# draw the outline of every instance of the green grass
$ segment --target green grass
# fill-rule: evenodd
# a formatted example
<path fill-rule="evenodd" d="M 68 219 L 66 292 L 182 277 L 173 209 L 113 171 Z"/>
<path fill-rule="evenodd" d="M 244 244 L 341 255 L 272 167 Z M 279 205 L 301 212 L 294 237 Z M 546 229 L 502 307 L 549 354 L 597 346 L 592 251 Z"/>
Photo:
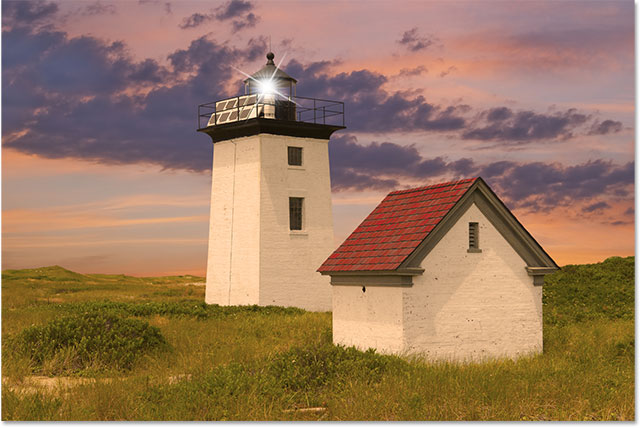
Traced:
<path fill-rule="evenodd" d="M 311 313 L 293 308 L 265 307 L 222 307 L 204 304 L 203 277 L 135 278 L 116 275 L 82 275 L 57 267 L 3 272 L 2 291 L 3 376 L 2 413 L 3 420 L 562 420 L 634 420 L 634 259 L 615 257 L 598 264 L 569 266 L 547 278 L 544 290 L 544 354 L 512 360 L 505 359 L 472 364 L 428 363 L 417 359 L 388 356 L 331 345 L 331 313 Z M 110 323 L 154 327 L 168 345 L 138 352 L 124 364 L 113 362 L 130 354 L 106 340 L 101 341 L 113 358 L 98 363 L 90 358 L 84 368 L 71 370 L 58 355 L 71 350 L 41 352 L 41 362 L 20 348 L 21 339 L 35 331 L 41 333 L 73 320 L 92 319 L 98 315 L 112 317 Z M 33 376 L 58 373 L 72 378 L 55 378 L 58 388 L 37 387 Z M 47 340 L 31 346 L 34 350 L 47 351 Z M 320 406 L 325 410 L 304 412 L 295 410 Z M 100 334 L 85 333 L 85 341 Z M 91 383 L 71 382 L 91 378 Z"/>

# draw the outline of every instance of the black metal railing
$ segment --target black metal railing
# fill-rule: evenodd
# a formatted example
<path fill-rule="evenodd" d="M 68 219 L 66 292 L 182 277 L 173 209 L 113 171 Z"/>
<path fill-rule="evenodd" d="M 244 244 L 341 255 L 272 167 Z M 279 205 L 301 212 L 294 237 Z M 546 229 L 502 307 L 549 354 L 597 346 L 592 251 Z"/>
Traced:
<path fill-rule="evenodd" d="M 198 105 L 198 129 L 234 122 L 248 120 L 254 118 L 262 118 L 339 126 L 345 126 L 344 102 L 294 96 L 287 98 L 282 98 L 270 96 L 260 96 L 256 94 L 250 94 Z"/>

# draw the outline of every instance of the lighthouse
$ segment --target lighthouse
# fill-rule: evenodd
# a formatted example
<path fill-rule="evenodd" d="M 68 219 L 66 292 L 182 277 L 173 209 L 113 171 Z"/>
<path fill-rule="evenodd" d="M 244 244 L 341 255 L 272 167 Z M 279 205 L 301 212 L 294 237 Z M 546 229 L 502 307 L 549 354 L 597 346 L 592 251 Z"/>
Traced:
<path fill-rule="evenodd" d="M 199 105 L 198 110 L 198 131 L 210 135 L 213 145 L 213 163 L 209 238 L 205 300 L 208 304 L 231 305 L 267 305 L 292 306 L 314 311 L 331 310 L 331 288 L 329 279 L 318 274 L 315 270 L 334 250 L 329 159 L 328 152 L 329 139 L 333 132 L 344 128 L 344 104 L 340 102 L 296 96 L 297 81 L 274 64 L 274 53 L 268 52 L 265 66 L 244 81 L 244 95 Z"/>

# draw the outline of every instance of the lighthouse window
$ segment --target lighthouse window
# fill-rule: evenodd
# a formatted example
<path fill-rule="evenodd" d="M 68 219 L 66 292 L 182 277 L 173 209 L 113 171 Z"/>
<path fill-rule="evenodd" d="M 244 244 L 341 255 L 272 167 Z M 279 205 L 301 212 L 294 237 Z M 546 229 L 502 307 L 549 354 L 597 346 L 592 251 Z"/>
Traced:
<path fill-rule="evenodd" d="M 303 202 L 304 198 L 290 197 L 289 200 L 290 222 L 290 230 L 302 230 L 302 216 Z"/>
<path fill-rule="evenodd" d="M 300 147 L 288 147 L 288 164 L 294 166 L 301 166 L 302 164 L 302 148 Z"/>

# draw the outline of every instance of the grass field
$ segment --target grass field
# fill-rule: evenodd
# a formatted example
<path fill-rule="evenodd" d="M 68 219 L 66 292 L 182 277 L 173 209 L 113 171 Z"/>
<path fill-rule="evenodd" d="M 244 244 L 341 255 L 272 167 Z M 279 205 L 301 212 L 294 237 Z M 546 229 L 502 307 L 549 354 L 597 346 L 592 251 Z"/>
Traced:
<path fill-rule="evenodd" d="M 153 278 L 137 278 L 120 275 L 83 275 L 57 267 L 3 271 L 2 281 L 2 420 L 634 420 L 634 259 L 614 257 L 598 264 L 569 266 L 547 278 L 544 293 L 544 354 L 513 360 L 500 360 L 474 364 L 428 363 L 415 359 L 386 356 L 331 345 L 331 313 L 313 313 L 293 308 L 263 307 L 223 307 L 204 305 L 204 278 L 188 276 Z"/>

